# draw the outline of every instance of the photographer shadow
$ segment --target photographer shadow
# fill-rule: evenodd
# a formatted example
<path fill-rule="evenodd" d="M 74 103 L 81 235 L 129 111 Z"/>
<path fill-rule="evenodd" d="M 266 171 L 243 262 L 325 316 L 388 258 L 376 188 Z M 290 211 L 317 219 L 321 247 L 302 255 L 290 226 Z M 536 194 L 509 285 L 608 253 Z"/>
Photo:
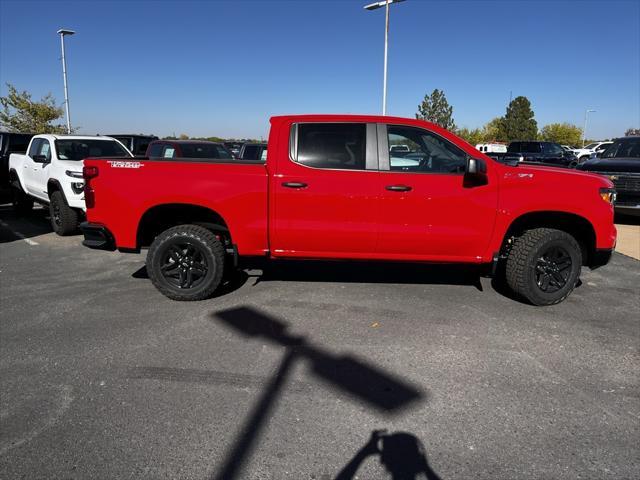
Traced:
<path fill-rule="evenodd" d="M 335 480 L 353 480 L 362 464 L 368 457 L 378 455 L 381 463 L 390 474 L 392 480 L 416 480 L 420 479 L 433 480 L 442 480 L 429 465 L 423 445 L 418 438 L 408 432 L 397 432 L 390 434 L 383 430 L 374 430 L 369 440 L 342 469 L 335 478 Z"/>

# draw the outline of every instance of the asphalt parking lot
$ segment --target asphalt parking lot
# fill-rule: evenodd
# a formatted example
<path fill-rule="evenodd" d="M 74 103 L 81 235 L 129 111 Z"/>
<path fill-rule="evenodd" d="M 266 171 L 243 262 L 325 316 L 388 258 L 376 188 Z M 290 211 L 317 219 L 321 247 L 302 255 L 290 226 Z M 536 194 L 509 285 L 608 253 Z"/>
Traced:
<path fill-rule="evenodd" d="M 52 234 L 43 209 L 22 220 L 0 205 L 0 478 L 335 479 L 415 478 L 446 479 L 640 479 L 640 261 L 617 253 L 607 267 L 583 273 L 581 284 L 565 303 L 540 309 L 511 300 L 473 269 L 391 265 L 297 263 L 246 272 L 228 284 L 223 295 L 199 303 L 176 303 L 160 295 L 145 277 L 144 256 L 92 251 L 81 246 L 79 236 L 61 238 Z"/>

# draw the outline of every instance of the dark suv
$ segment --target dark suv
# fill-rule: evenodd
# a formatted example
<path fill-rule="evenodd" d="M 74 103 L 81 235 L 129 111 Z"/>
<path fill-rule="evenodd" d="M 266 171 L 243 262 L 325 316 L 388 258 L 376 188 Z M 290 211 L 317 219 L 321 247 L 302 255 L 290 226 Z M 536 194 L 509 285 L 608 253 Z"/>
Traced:
<path fill-rule="evenodd" d="M 562 167 L 575 168 L 578 163 L 576 156 L 572 153 L 565 150 L 558 143 L 539 141 L 514 141 L 509 144 L 505 158 L 510 160 L 514 159 L 525 162 L 543 163 Z"/>
<path fill-rule="evenodd" d="M 26 153 L 28 146 L 33 134 L 0 132 L 0 188 L 8 187 L 9 183 L 8 180 L 9 156 L 13 153 Z"/>
<path fill-rule="evenodd" d="M 579 170 L 592 172 L 608 176 L 615 186 L 617 193 L 615 204 L 615 210 L 619 213 L 640 216 L 640 135 L 615 139 L 598 158 L 588 160 L 578 166 Z"/>

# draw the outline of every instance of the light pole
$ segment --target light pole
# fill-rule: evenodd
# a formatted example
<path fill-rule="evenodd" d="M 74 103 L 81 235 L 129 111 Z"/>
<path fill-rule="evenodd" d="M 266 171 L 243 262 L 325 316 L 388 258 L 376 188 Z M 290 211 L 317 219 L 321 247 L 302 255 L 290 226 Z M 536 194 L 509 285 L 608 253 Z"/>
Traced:
<path fill-rule="evenodd" d="M 67 83 L 66 61 L 65 54 L 65 48 L 64 39 L 65 35 L 72 35 L 76 32 L 68 29 L 61 29 L 56 32 L 60 35 L 61 43 L 62 59 L 63 75 L 64 85 L 65 107 L 66 115 L 67 133 L 70 134 L 71 132 L 71 126 L 69 108 L 68 90 Z"/>
<path fill-rule="evenodd" d="M 583 135 L 583 139 L 582 146 L 584 149 L 586 138 L 586 133 L 587 123 L 588 113 L 596 112 L 596 110 L 591 110 L 587 109 L 588 110 L 585 110 L 584 122 Z"/>
<path fill-rule="evenodd" d="M 385 32 L 384 55 L 384 67 L 383 88 L 382 115 L 386 115 L 387 72 L 388 44 L 389 22 L 389 5 L 393 3 L 398 3 L 405 0 L 384 0 L 376 2 L 364 6 L 364 9 L 369 10 L 375 10 L 382 7 L 386 7 L 385 20 Z"/>

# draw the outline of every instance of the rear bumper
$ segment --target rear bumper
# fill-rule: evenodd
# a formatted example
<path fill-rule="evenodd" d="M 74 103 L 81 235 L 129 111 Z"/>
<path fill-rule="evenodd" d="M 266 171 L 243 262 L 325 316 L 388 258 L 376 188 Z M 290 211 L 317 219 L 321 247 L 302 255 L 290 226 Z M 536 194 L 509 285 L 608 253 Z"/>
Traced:
<path fill-rule="evenodd" d="M 595 269 L 605 265 L 609 262 L 612 256 L 614 249 L 596 249 L 593 255 L 590 260 L 589 265 L 590 269 Z"/>
<path fill-rule="evenodd" d="M 112 251 L 116 250 L 115 240 L 112 234 L 105 226 L 97 224 L 92 224 L 88 222 L 83 222 L 79 225 L 84 237 L 83 245 L 89 248 Z"/>

